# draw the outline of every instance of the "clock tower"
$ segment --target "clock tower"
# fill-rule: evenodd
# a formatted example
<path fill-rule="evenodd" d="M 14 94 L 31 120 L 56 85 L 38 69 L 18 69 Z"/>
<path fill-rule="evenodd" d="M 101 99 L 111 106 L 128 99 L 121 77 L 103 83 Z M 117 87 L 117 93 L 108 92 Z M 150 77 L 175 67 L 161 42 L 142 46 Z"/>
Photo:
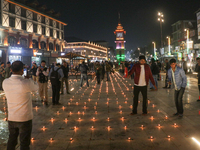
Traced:
<path fill-rule="evenodd" d="M 125 49 L 126 51 L 125 46 L 125 44 L 126 40 L 125 42 L 124 37 L 126 33 L 126 32 L 123 28 L 123 27 L 120 22 L 120 16 L 119 18 L 119 22 L 117 27 L 115 31 L 114 32 L 115 36 L 116 34 L 116 41 L 115 39 L 116 46 L 116 50 L 115 48 L 116 52 L 117 56 L 116 54 L 117 61 L 118 63 L 126 61 L 125 60 Z"/>

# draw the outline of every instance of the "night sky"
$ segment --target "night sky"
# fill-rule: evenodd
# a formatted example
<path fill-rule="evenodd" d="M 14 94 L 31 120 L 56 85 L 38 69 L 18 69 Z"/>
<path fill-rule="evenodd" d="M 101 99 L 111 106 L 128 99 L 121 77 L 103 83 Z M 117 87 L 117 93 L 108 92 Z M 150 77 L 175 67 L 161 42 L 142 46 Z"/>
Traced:
<path fill-rule="evenodd" d="M 160 28 L 159 23 L 157 20 L 157 15 L 158 11 L 163 12 L 164 16 L 165 23 L 163 25 L 163 37 L 170 35 L 172 30 L 170 25 L 179 20 L 196 20 L 195 12 L 200 8 L 200 0 L 134 0 L 47 0 L 38 0 L 42 4 L 46 4 L 47 8 L 52 8 L 56 11 L 60 11 L 61 15 L 60 20 L 68 24 L 65 28 L 65 37 L 76 37 L 81 39 L 93 41 L 96 40 L 103 40 L 108 41 L 110 46 L 115 46 L 114 42 L 115 38 L 113 31 L 116 29 L 118 22 L 118 11 L 121 15 L 121 22 L 124 28 L 127 32 L 125 39 L 126 41 L 126 49 L 129 50 L 133 49 L 134 50 L 138 47 L 147 45 L 153 41 L 160 39 Z"/>

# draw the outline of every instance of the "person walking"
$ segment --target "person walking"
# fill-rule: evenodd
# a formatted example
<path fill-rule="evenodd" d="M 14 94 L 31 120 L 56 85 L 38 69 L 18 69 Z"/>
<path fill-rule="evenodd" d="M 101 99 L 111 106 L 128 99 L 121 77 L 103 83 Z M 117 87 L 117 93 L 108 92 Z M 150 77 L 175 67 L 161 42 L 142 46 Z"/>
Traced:
<path fill-rule="evenodd" d="M 187 73 L 187 68 L 188 70 L 187 65 L 187 63 L 184 58 L 183 56 L 181 64 L 181 67 L 184 71 L 186 75 Z"/>
<path fill-rule="evenodd" d="M 62 79 L 61 84 L 61 94 L 63 94 L 63 90 L 64 92 L 63 87 L 63 86 L 65 82 L 66 89 L 66 93 L 69 94 L 70 94 L 69 91 L 68 77 L 69 69 L 68 63 L 65 61 L 63 61 L 63 65 L 61 66 L 64 76 Z"/>
<path fill-rule="evenodd" d="M 176 60 L 175 59 L 171 59 L 170 62 L 171 69 L 168 70 L 168 76 L 170 86 L 172 81 L 173 82 L 175 90 L 174 98 L 177 111 L 178 112 L 174 113 L 174 116 L 179 116 L 180 118 L 183 117 L 183 104 L 182 99 L 185 89 L 185 88 L 187 84 L 187 78 L 183 69 L 177 66 Z"/>
<path fill-rule="evenodd" d="M 104 80 L 105 72 L 105 65 L 103 61 L 102 61 L 101 65 L 102 69 L 102 80 Z"/>
<path fill-rule="evenodd" d="M 10 77 L 11 75 L 11 63 L 9 62 L 7 62 L 7 65 L 5 69 L 5 79 Z"/>
<path fill-rule="evenodd" d="M 158 60 L 157 61 L 157 65 L 159 69 L 159 71 L 157 79 L 159 82 L 161 79 L 160 72 L 162 68 L 161 62 Z"/>
<path fill-rule="evenodd" d="M 22 77 L 23 73 L 23 63 L 20 61 L 16 61 L 14 62 L 13 62 L 11 67 L 12 69 L 12 73 L 11 77 L 4 80 L 3 83 L 3 89 L 4 89 L 7 100 L 8 114 L 8 122 L 9 136 L 7 144 L 7 150 L 15 150 L 15 148 L 18 142 L 18 135 L 19 137 L 20 145 L 20 149 L 23 150 L 30 150 L 30 146 L 29 148 L 31 138 L 32 126 L 33 113 L 32 110 L 32 103 L 31 92 L 37 91 L 39 87 L 38 87 L 37 83 L 25 76 L 25 78 Z"/>
<path fill-rule="evenodd" d="M 63 70 L 62 71 L 60 63 L 57 63 L 55 67 L 51 69 L 49 74 L 52 87 L 52 104 L 55 105 L 60 105 L 59 101 L 60 99 L 60 91 L 62 78 L 64 77 Z"/>
<path fill-rule="evenodd" d="M 107 77 L 107 81 L 110 81 L 110 77 L 109 74 L 110 76 L 111 67 L 108 63 L 106 60 L 106 71 L 105 69 Z"/>
<path fill-rule="evenodd" d="M 151 70 L 153 77 L 153 78 L 155 82 L 156 87 L 158 88 L 158 84 L 157 79 L 159 72 L 159 68 L 155 62 L 154 58 L 152 58 L 151 61 L 152 65 L 151 63 Z M 151 81 L 150 83 L 150 89 L 155 89 L 153 84 L 152 83 Z"/>
<path fill-rule="evenodd" d="M 148 64 L 146 64 L 146 59 L 144 55 L 140 55 L 142 56 L 139 56 L 139 63 L 135 64 L 129 72 L 129 78 L 134 73 L 135 73 L 134 80 L 135 85 L 134 86 L 134 92 L 133 105 L 133 109 L 131 114 L 129 115 L 133 115 L 137 114 L 138 98 L 140 92 L 142 93 L 143 99 L 143 115 L 146 115 L 147 113 L 147 86 L 150 79 L 155 88 L 156 91 L 157 89 L 157 88 L 154 81 L 151 71 L 151 70 Z"/>
<path fill-rule="evenodd" d="M 102 72 L 102 67 L 98 61 L 97 60 L 95 67 L 96 73 L 97 83 L 100 84 L 100 79 Z"/>
<path fill-rule="evenodd" d="M 39 78 L 38 80 L 39 88 L 39 93 L 41 100 L 41 101 L 45 103 L 45 105 L 48 105 L 48 87 L 47 89 L 48 83 L 48 79 L 49 71 L 47 67 L 46 66 L 46 62 L 47 61 L 43 60 L 42 59 L 41 64 L 38 68 L 36 74 Z"/>
<path fill-rule="evenodd" d="M 200 58 L 198 58 L 200 57 L 196 58 L 197 63 L 195 67 L 195 72 L 199 73 L 197 75 L 198 79 L 198 83 L 199 95 L 199 99 L 196 101 L 199 102 L 200 100 Z"/>
<path fill-rule="evenodd" d="M 162 87 L 166 89 L 167 88 L 171 88 L 171 85 L 168 85 L 168 70 L 170 69 L 170 65 L 168 61 L 168 59 L 165 60 L 166 66 L 165 64 L 166 68 L 165 66 L 166 73 L 165 86 L 166 87 Z"/>
<path fill-rule="evenodd" d="M 1 62 L 0 69 L 0 90 L 3 90 L 2 85 L 3 82 L 5 78 L 5 73 L 4 62 Z"/>
<path fill-rule="evenodd" d="M 30 71 L 32 72 L 32 78 L 36 83 L 37 79 L 36 73 L 38 68 L 36 64 L 37 63 L 33 63 L 33 65 Z"/>
<path fill-rule="evenodd" d="M 83 79 L 85 79 L 87 83 L 88 88 L 89 87 L 88 76 L 87 75 L 88 67 L 85 63 L 84 61 L 83 61 L 79 68 L 80 68 L 81 74 L 81 78 L 80 87 L 82 87 L 83 81 Z"/>

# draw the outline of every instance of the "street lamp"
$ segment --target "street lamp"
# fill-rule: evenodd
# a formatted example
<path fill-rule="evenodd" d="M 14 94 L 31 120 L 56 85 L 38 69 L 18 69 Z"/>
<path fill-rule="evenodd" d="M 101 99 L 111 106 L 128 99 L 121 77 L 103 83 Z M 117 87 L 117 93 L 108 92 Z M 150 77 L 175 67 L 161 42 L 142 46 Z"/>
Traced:
<path fill-rule="evenodd" d="M 139 54 L 140 57 L 140 48 L 138 48 Z"/>
<path fill-rule="evenodd" d="M 170 48 L 171 43 L 170 38 L 170 36 L 165 37 L 168 39 L 168 45 L 169 51 L 168 55 L 171 55 Z"/>
<path fill-rule="evenodd" d="M 156 60 L 157 59 L 156 52 L 156 43 L 154 42 L 151 43 L 154 45 L 154 59 Z"/>
<path fill-rule="evenodd" d="M 164 16 L 162 12 L 158 12 L 158 21 L 160 22 L 161 36 L 161 49 L 163 47 L 162 36 L 162 24 L 164 21 Z"/>
<path fill-rule="evenodd" d="M 189 54 L 189 29 L 187 29 L 183 30 L 187 32 L 187 54 Z"/>

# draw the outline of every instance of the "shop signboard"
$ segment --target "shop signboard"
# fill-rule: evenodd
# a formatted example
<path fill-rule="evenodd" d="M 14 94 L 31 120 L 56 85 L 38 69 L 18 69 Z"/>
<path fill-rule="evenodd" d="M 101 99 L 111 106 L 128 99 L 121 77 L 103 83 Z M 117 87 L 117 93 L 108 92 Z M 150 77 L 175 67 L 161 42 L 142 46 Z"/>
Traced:
<path fill-rule="evenodd" d="M 51 53 L 46 51 L 46 52 L 43 53 L 44 57 L 50 57 L 51 55 Z"/>
<path fill-rule="evenodd" d="M 54 52 L 52 52 L 51 55 L 51 57 L 58 57 L 58 53 Z"/>
<path fill-rule="evenodd" d="M 197 15 L 197 21 L 198 33 L 198 39 L 200 39 L 200 12 L 199 12 L 195 15 Z"/>
<path fill-rule="evenodd" d="M 42 57 L 43 56 L 43 52 L 40 50 L 33 49 L 33 56 L 36 57 Z"/>
<path fill-rule="evenodd" d="M 200 43 L 198 44 L 194 44 L 194 49 L 200 49 Z"/>
<path fill-rule="evenodd" d="M 16 54 L 22 54 L 22 47 L 9 47 L 9 54 L 13 55 Z"/>

